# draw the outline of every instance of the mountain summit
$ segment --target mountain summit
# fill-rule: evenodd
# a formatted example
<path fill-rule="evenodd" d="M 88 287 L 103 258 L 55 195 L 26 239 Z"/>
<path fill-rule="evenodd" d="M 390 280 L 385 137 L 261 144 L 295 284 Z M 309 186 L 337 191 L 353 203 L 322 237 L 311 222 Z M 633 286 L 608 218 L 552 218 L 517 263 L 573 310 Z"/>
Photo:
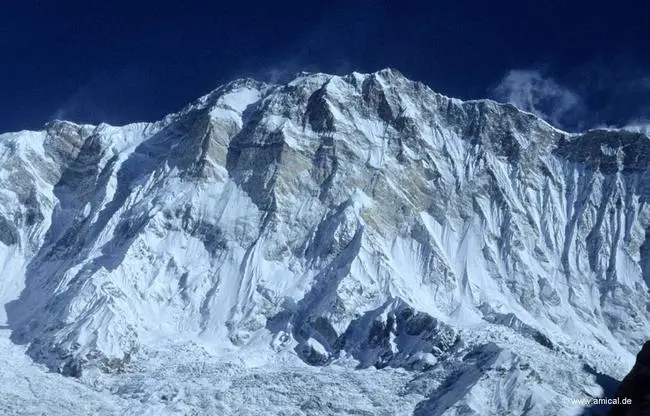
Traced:
<path fill-rule="evenodd" d="M 634 354 L 650 336 L 650 239 L 650 139 L 642 133 L 600 130 L 570 135 L 513 106 L 488 100 L 465 101 L 446 97 L 388 68 L 372 74 L 301 74 L 282 86 L 241 79 L 219 88 L 161 121 L 116 127 L 53 121 L 42 130 L 0 134 L 0 325 L 34 362 L 64 375 L 79 378 L 91 392 L 118 396 L 114 410 L 129 413 L 154 408 L 184 413 L 249 411 L 294 414 L 572 414 L 580 409 L 575 400 L 602 395 L 601 377 L 621 379 L 633 364 Z"/>

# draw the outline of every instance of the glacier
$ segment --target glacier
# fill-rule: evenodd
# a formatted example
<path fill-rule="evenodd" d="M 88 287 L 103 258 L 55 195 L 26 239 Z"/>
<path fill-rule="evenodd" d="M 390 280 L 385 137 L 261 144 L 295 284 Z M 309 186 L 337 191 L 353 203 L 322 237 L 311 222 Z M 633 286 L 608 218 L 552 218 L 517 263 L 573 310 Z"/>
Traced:
<path fill-rule="evenodd" d="M 442 95 L 390 68 L 373 73 L 340 75 L 301 73 L 281 86 L 244 78 L 222 86 L 159 121 L 118 126 L 51 121 L 42 130 L 0 134 L 0 297 L 1 369 L 0 410 L 6 414 L 78 414 L 77 402 L 90 414 L 214 414 L 357 415 L 580 414 L 585 411 L 575 400 L 610 394 L 603 380 L 620 381 L 633 365 L 635 354 L 650 336 L 650 205 L 650 140 L 645 132 L 605 129 L 569 134 L 511 105 L 487 100 L 462 101 Z"/>

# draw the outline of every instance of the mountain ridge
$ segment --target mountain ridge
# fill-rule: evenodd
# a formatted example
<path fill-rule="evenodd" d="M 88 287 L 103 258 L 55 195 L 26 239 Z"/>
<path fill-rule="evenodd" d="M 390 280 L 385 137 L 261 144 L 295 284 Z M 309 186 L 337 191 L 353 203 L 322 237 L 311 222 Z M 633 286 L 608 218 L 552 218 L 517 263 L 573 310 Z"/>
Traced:
<path fill-rule="evenodd" d="M 0 134 L 3 192 L 0 196 L 0 253 L 2 276 L 12 276 L 3 285 L 4 318 L 15 343 L 26 346 L 29 357 L 55 371 L 84 379 L 85 371 L 127 372 L 133 358 L 155 346 L 151 339 L 188 339 L 223 352 L 259 348 L 271 356 L 287 353 L 312 366 L 330 366 L 353 359 L 358 367 L 394 368 L 451 380 L 457 373 L 466 393 L 453 393 L 443 386 L 427 392 L 414 414 L 439 414 L 481 407 L 471 396 L 490 389 L 490 380 L 506 380 L 509 399 L 489 411 L 562 412 L 549 397 L 580 392 L 552 376 L 562 371 L 592 387 L 596 381 L 580 364 L 620 379 L 634 358 L 632 354 L 648 337 L 648 246 L 645 236 L 650 226 L 645 134 L 599 130 L 571 135 L 516 107 L 488 100 L 462 101 L 440 95 L 390 69 L 370 74 L 302 74 L 280 86 L 245 79 L 226 84 L 158 122 L 91 126 L 55 121 L 39 132 Z M 540 360 L 551 358 L 566 367 L 568 358 L 578 359 L 571 369 L 548 369 Z"/>

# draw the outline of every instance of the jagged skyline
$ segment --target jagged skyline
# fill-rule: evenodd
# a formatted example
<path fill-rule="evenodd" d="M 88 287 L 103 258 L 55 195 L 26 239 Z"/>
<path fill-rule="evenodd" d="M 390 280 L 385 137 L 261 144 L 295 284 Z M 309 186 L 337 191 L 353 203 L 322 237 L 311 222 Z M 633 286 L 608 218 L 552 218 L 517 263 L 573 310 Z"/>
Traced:
<path fill-rule="evenodd" d="M 488 414 L 571 415 L 582 402 L 571 401 L 600 395 L 604 380 L 621 380 L 634 361 L 633 355 L 649 335 L 648 280 L 650 216 L 648 175 L 649 139 L 644 134 L 610 130 L 571 135 L 530 114 L 491 100 L 462 101 L 444 96 L 392 69 L 371 74 L 303 74 L 281 86 L 249 80 L 234 80 L 156 123 L 138 123 L 120 127 L 52 122 L 43 131 L 0 134 L 0 305 L 1 380 L 25 372 L 27 385 L 6 382 L 0 396 L 11 412 L 26 405 L 35 413 L 71 413 L 61 402 L 74 396 L 86 406 L 111 408 L 91 414 L 215 414 L 335 414 L 413 415 Z M 75 391 L 65 382 L 47 389 L 46 400 L 28 401 L 32 383 L 54 382 L 36 364 L 80 381 Z"/>
<path fill-rule="evenodd" d="M 95 123 L 105 121 L 114 124 L 158 119 L 222 83 L 245 75 L 268 81 L 288 79 L 300 70 L 341 74 L 353 71 L 369 72 L 392 66 L 446 95 L 467 99 L 490 97 L 514 101 L 568 129 L 637 122 L 647 118 L 650 100 L 649 63 L 644 34 L 650 5 L 617 3 L 617 7 L 591 2 L 534 1 L 522 3 L 511 1 L 501 2 L 498 7 L 479 1 L 461 1 L 442 4 L 420 1 L 333 1 L 325 8 L 300 2 L 216 2 L 200 1 L 84 2 L 73 0 L 46 2 L 31 0 L 2 5 L 0 51 L 0 88 L 3 110 L 0 114 L 0 131 L 41 128 L 46 121 L 56 118 Z"/>

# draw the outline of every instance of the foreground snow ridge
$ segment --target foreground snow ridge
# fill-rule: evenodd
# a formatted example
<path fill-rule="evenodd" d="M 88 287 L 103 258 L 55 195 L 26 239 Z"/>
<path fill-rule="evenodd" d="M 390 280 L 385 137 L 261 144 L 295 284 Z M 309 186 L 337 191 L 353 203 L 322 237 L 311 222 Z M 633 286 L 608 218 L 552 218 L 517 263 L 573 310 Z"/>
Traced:
<path fill-rule="evenodd" d="M 68 403 L 82 400 L 88 413 L 354 415 L 577 414 L 582 408 L 566 404 L 607 393 L 603 380 L 620 380 L 633 364 L 633 355 L 649 337 L 650 229 L 650 138 L 641 132 L 602 130 L 570 135 L 515 107 L 486 100 L 464 102 L 443 96 L 393 70 L 341 76 L 303 73 L 282 86 L 241 79 L 221 87 L 161 121 L 117 127 L 54 121 L 41 131 L 0 134 L 0 326 L 3 339 L 1 412 L 76 413 Z M 34 402 L 33 382 L 52 397 Z"/>

